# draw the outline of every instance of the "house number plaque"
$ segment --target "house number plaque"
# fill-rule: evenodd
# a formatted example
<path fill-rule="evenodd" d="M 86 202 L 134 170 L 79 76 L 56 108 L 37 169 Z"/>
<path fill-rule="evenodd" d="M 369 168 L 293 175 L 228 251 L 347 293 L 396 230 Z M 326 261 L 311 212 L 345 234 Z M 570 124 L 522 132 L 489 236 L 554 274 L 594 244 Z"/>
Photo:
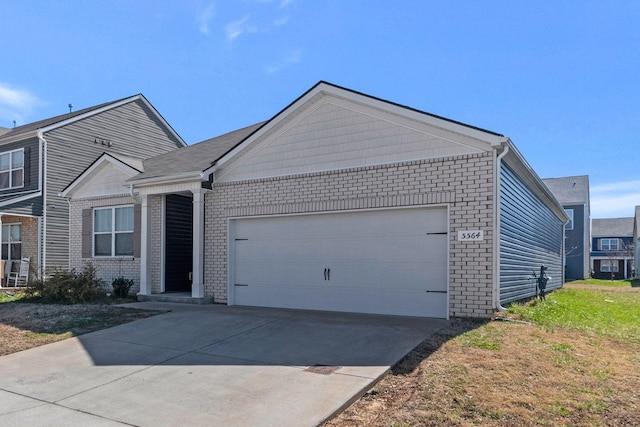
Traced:
<path fill-rule="evenodd" d="M 463 231 L 458 231 L 458 241 L 482 241 L 484 236 L 483 235 L 483 230 L 465 230 Z"/>

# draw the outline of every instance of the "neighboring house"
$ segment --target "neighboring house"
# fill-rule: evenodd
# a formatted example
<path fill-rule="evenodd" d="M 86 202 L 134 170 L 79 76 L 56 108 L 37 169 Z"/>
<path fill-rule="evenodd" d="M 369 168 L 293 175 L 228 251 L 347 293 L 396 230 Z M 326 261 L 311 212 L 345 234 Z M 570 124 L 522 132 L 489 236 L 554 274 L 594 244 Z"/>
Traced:
<path fill-rule="evenodd" d="M 635 206 L 635 214 L 633 226 L 633 232 L 634 254 L 634 262 L 633 266 L 632 275 L 634 278 L 638 277 L 638 273 L 640 268 L 640 206 Z"/>
<path fill-rule="evenodd" d="M 563 224 L 569 220 L 562 207 L 507 137 L 320 81 L 270 120 L 144 161 L 141 173 L 125 160 L 102 156 L 62 193 L 70 199 L 72 231 L 71 240 L 71 266 L 80 266 L 84 261 L 105 262 L 86 249 L 104 239 L 96 222 L 103 209 L 127 207 L 141 216 L 128 227 L 134 240 L 140 228 L 140 269 L 133 277 L 140 300 L 183 291 L 193 300 L 242 305 L 434 317 L 466 316 L 487 317 L 503 304 L 537 295 L 533 272 L 548 266 L 549 290 L 563 286 Z M 110 188 L 99 187 L 107 175 L 112 177 Z"/>
<path fill-rule="evenodd" d="M 569 218 L 569 222 L 565 226 L 565 281 L 584 279 L 590 277 L 590 244 L 591 240 L 590 229 L 590 212 L 589 179 L 587 175 L 566 177 L 543 179 L 556 198 L 563 206 Z"/>
<path fill-rule="evenodd" d="M 633 261 L 634 255 L 633 239 L 634 225 L 634 218 L 611 218 L 607 219 L 592 219 L 592 244 L 591 259 L 592 277 L 602 279 L 623 279 L 630 278 L 632 274 Z"/>
<path fill-rule="evenodd" d="M 186 145 L 150 103 L 141 94 L 10 129 L 0 129 L 0 208 L 2 260 L 17 260 L 23 257 L 30 257 L 32 270 L 40 274 L 54 268 L 69 269 L 69 228 L 68 201 L 58 194 L 100 155 L 104 152 L 114 155 L 143 159 L 171 151 Z"/>

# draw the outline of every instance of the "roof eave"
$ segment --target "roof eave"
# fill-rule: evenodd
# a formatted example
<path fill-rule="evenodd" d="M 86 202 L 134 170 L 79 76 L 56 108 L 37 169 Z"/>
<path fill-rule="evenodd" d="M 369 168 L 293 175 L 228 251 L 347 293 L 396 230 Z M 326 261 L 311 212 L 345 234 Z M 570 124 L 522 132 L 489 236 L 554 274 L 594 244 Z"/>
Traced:
<path fill-rule="evenodd" d="M 152 186 L 156 185 L 171 184 L 196 181 L 201 181 L 205 180 L 202 172 L 194 171 L 170 175 L 165 175 L 153 177 L 136 179 L 135 177 L 125 181 L 125 184 L 134 186 L 134 188 Z"/>
<path fill-rule="evenodd" d="M 505 158 L 511 166 L 517 169 L 518 174 L 524 181 L 528 183 L 530 188 L 554 213 L 563 223 L 567 223 L 569 219 L 562 205 L 553 194 L 518 150 L 510 139 L 506 138 L 505 143 L 509 148 L 509 152 Z"/>
<path fill-rule="evenodd" d="M 154 114 L 178 141 L 184 148 L 188 145 L 177 133 L 148 100 L 141 94 L 137 94 L 108 104 L 102 107 L 88 111 L 85 113 L 37 129 L 6 138 L 0 138 L 0 143 L 6 143 L 20 141 L 28 138 L 37 136 L 41 138 L 48 132 L 84 119 L 121 106 L 140 99 Z"/>
<path fill-rule="evenodd" d="M 28 131 L 17 135 L 11 136 L 4 138 L 0 137 L 0 145 L 21 141 L 34 137 L 38 137 L 38 130 L 31 130 L 33 131 Z"/>
<path fill-rule="evenodd" d="M 107 162 L 112 164 L 124 172 L 133 175 L 138 174 L 142 172 L 108 153 L 103 153 L 77 177 L 57 195 L 66 198 L 71 197 L 76 188 L 102 164 L 102 163 Z"/>

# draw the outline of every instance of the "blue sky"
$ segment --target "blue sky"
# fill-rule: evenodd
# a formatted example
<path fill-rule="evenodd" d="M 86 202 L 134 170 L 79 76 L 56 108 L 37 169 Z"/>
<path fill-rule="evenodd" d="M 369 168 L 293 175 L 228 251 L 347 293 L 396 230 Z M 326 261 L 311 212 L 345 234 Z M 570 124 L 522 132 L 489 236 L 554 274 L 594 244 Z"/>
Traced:
<path fill-rule="evenodd" d="M 633 216 L 633 207 L 640 204 L 640 1 L 511 1 L 243 0 L 135 0 L 92 1 L 0 0 L 0 126 L 11 127 L 67 112 L 69 102 L 78 109 L 142 92 L 189 144 L 270 118 L 321 79 L 332 83 L 509 136 L 537 173 L 543 178 L 576 175 L 590 175 L 592 218 Z"/>

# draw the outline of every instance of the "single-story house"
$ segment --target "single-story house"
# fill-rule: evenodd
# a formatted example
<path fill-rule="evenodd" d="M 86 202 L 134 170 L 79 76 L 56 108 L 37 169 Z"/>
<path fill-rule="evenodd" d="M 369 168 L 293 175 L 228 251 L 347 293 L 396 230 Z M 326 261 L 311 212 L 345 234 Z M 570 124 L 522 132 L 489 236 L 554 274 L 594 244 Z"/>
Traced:
<path fill-rule="evenodd" d="M 79 267 L 88 260 L 99 266 L 115 257 L 95 253 L 102 238 L 118 242 L 117 223 L 105 238 L 101 219 L 105 211 L 126 208 L 135 212 L 130 236 L 140 243 L 139 254 L 124 261 L 139 265 L 139 273 L 132 276 L 140 299 L 169 292 L 187 292 L 190 298 L 224 304 L 448 318 L 452 316 L 487 317 L 505 304 L 537 295 L 533 273 L 547 266 L 548 290 L 563 286 L 563 226 L 569 219 L 561 206 L 508 137 L 321 81 L 267 121 L 149 159 L 140 167 L 105 154 L 62 192 L 70 200 L 72 226 L 70 252 L 72 266 Z"/>

